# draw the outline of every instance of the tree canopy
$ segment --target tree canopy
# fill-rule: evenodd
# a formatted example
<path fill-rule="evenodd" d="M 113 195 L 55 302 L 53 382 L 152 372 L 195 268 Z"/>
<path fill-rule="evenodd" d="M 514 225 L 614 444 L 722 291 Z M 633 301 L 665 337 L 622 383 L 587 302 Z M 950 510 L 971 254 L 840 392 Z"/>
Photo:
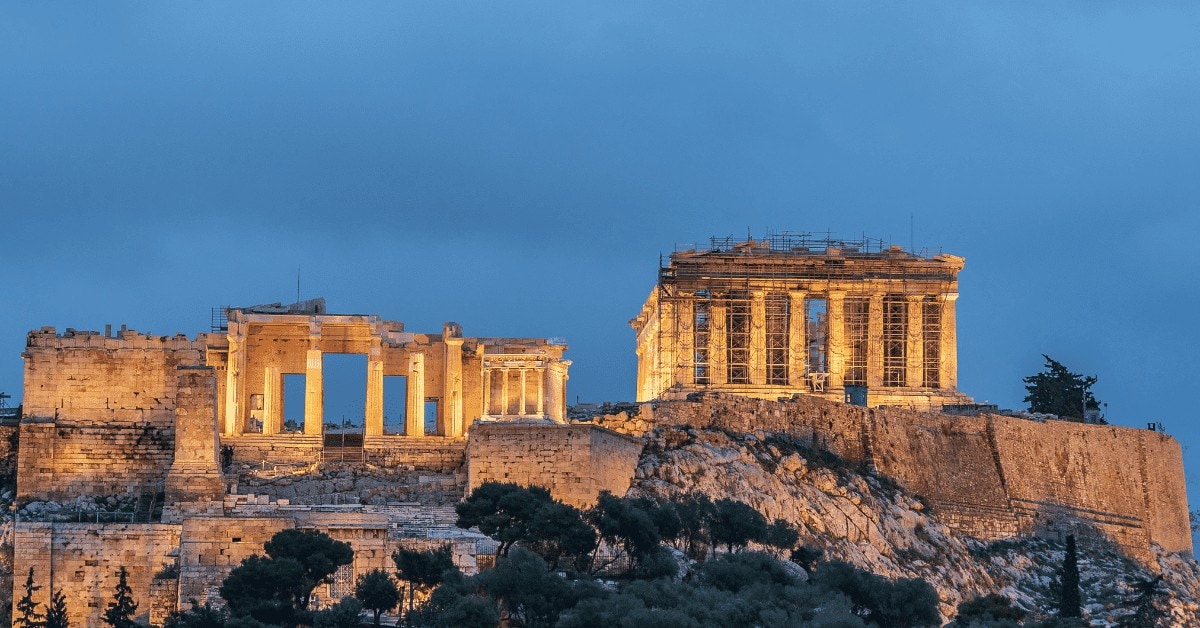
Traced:
<path fill-rule="evenodd" d="M 1023 378 L 1027 392 L 1024 401 L 1029 403 L 1029 412 L 1054 414 L 1063 417 L 1082 419 L 1086 414 L 1086 410 L 1099 409 L 1099 402 L 1089 390 L 1098 381 L 1096 376 L 1085 376 L 1070 371 L 1061 363 L 1044 354 L 1045 371 Z"/>

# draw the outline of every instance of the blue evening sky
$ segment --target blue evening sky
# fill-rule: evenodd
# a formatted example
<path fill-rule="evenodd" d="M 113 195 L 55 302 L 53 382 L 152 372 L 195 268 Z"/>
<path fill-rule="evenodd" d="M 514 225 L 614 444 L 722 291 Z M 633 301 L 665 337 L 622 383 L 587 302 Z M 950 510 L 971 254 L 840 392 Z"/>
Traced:
<path fill-rule="evenodd" d="M 1095 390 L 1115 423 L 1137 426 L 1159 420 L 1184 443 L 1190 475 L 1200 471 L 1200 440 L 1191 397 L 1200 373 L 1197 279 L 1200 221 L 1200 8 L 1195 3 L 668 3 L 56 3 L 9 1 L 0 6 L 0 289 L 0 389 L 20 397 L 24 333 L 43 325 L 101 330 L 106 322 L 161 334 L 205 332 L 212 306 L 294 300 L 299 266 L 302 297 L 325 296 L 332 311 L 379 314 L 434 333 L 449 319 L 463 324 L 467 336 L 564 336 L 571 345 L 570 397 L 590 401 L 631 399 L 634 389 L 633 317 L 655 281 L 659 255 L 682 243 L 775 230 L 827 231 L 944 250 L 966 257 L 959 307 L 960 388 L 982 401 L 1021 407 L 1023 376 L 1041 369 L 1043 352 L 1100 380 Z"/>

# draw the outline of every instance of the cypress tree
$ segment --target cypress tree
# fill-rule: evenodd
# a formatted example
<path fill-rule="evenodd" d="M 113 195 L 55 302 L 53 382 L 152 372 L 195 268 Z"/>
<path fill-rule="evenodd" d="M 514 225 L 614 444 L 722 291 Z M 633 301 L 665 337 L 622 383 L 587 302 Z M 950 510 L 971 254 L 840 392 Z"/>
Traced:
<path fill-rule="evenodd" d="M 1081 617 L 1081 607 L 1078 562 L 1075 538 L 1072 533 L 1066 536 L 1066 551 L 1061 573 L 1060 617 Z"/>
<path fill-rule="evenodd" d="M 69 621 L 65 599 L 65 597 L 61 590 L 54 590 L 51 595 L 51 599 L 47 611 L 43 625 L 44 628 L 69 628 Z"/>
<path fill-rule="evenodd" d="M 43 587 L 34 585 L 34 570 L 31 565 L 24 588 L 26 593 L 16 603 L 17 615 L 13 624 L 18 628 L 33 628 L 41 626 L 42 615 L 37 612 L 38 603 L 32 600 L 34 593 Z"/>
<path fill-rule="evenodd" d="M 132 618 L 137 609 L 138 605 L 132 598 L 132 591 L 127 582 L 127 570 L 123 565 L 119 572 L 119 582 L 115 590 L 112 603 L 110 602 L 102 618 L 103 622 L 115 628 L 131 628 L 137 625 Z"/>

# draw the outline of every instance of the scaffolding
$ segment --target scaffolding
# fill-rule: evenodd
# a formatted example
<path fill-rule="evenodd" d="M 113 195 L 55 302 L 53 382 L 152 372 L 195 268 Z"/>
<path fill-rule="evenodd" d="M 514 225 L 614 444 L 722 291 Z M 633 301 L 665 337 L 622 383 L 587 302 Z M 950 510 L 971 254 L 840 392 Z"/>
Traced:
<path fill-rule="evenodd" d="M 772 232 L 762 239 L 709 238 L 705 245 L 676 245 L 675 250 L 660 261 L 657 286 L 634 325 L 640 336 L 639 395 L 657 396 L 671 389 L 768 388 L 822 392 L 833 367 L 839 369 L 840 385 L 937 389 L 941 387 L 942 323 L 946 301 L 935 295 L 955 292 L 962 258 L 927 249 L 907 250 L 876 237 L 836 238 L 829 232 Z M 831 355 L 831 320 L 839 320 L 836 358 Z M 909 308 L 920 324 L 920 335 L 912 337 Z M 830 299 L 831 285 L 841 293 L 836 301 Z"/>

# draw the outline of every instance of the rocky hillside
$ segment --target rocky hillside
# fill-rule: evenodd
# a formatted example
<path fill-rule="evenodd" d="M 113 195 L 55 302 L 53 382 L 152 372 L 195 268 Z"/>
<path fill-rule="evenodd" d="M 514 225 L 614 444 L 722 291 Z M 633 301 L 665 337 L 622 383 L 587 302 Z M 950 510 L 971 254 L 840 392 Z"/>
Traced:
<path fill-rule="evenodd" d="M 952 618 L 958 602 L 991 592 L 1000 592 L 1037 617 L 1052 614 L 1056 597 L 1051 591 L 1056 570 L 1063 561 L 1064 545 L 1054 540 L 1035 539 L 985 543 L 961 535 L 942 524 L 922 501 L 871 469 L 849 464 L 825 451 L 807 447 L 791 438 L 759 431 L 751 434 L 683 427 L 658 427 L 650 430 L 631 491 L 636 495 L 659 496 L 698 490 L 715 498 L 734 498 L 752 505 L 770 519 L 785 519 L 800 528 L 803 543 L 823 549 L 826 557 L 840 559 L 889 577 L 919 577 L 931 583 L 938 592 L 944 617 Z M 1079 555 L 1086 616 L 1097 626 L 1112 626 L 1131 614 L 1136 593 L 1134 585 L 1154 575 L 1099 541 L 1082 542 Z M 1167 625 L 1200 625 L 1200 568 L 1194 560 L 1160 553 L 1157 558 L 1164 577 L 1155 604 L 1169 619 Z"/>

